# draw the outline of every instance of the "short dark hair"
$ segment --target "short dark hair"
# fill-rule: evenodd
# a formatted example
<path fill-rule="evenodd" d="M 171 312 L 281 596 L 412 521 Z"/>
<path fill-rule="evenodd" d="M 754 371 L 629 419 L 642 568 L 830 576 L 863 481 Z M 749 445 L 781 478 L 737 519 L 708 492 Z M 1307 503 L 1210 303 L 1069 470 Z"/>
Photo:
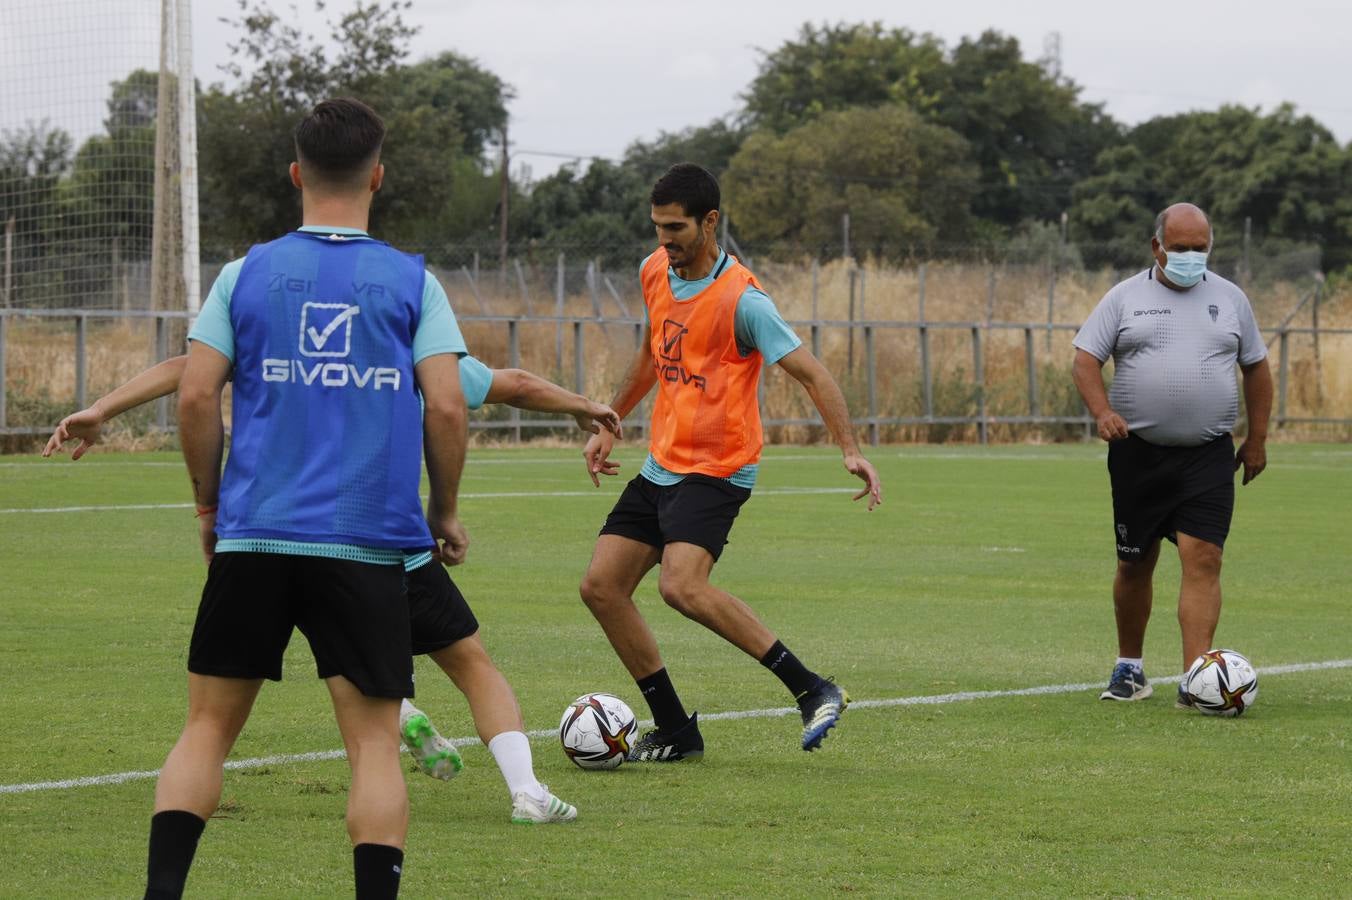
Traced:
<path fill-rule="evenodd" d="M 680 203 L 686 216 L 694 218 L 697 223 L 702 222 L 708 212 L 719 209 L 721 197 L 717 180 L 709 171 L 694 163 L 680 163 L 672 166 L 654 185 L 650 197 L 651 204 L 657 206 Z"/>
<path fill-rule="evenodd" d="M 355 98 L 338 98 L 323 101 L 296 126 L 294 133 L 295 148 L 299 162 L 323 183 L 334 186 L 353 187 L 363 178 L 379 154 L 385 134 L 385 125 L 377 113 L 370 107 Z"/>

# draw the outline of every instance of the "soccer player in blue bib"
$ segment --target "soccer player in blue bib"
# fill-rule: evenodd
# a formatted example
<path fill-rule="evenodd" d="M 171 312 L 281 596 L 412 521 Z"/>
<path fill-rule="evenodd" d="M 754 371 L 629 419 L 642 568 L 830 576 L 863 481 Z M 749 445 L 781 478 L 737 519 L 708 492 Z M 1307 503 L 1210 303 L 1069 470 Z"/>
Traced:
<path fill-rule="evenodd" d="M 407 555 L 405 561 L 413 654 L 430 656 L 466 697 L 478 734 L 502 772 L 512 802 L 511 821 L 519 823 L 564 823 L 576 820 L 577 809 L 553 795 L 535 776 L 532 755 L 520 709 L 510 684 L 494 664 L 478 634 L 478 621 L 460 591 L 430 551 Z M 564 389 L 528 371 L 517 369 L 491 369 L 470 355 L 459 359 L 460 380 L 468 410 L 476 410 L 486 403 L 500 403 L 527 410 L 569 414 L 585 432 L 603 429 L 619 434 L 620 420 L 611 408 Z M 68 441 L 79 441 L 71 456 L 77 460 L 101 439 L 103 424 L 126 411 L 177 391 L 187 357 L 179 356 L 158 363 L 96 400 L 91 406 L 65 417 L 55 430 L 42 454 L 50 458 Z M 400 735 L 423 773 L 447 781 L 463 768 L 458 749 L 438 733 L 427 715 L 404 699 L 400 712 Z M 232 282 L 228 266 L 212 289 L 228 299 Z M 199 337 L 213 329 L 202 321 L 197 330 Z M 228 334 L 228 327 L 215 328 L 216 337 Z"/>
<path fill-rule="evenodd" d="M 400 700 L 414 695 L 403 562 L 407 551 L 433 547 L 446 562 L 462 559 L 467 542 L 455 508 L 467 426 L 457 363 L 466 349 L 447 301 L 419 258 L 364 237 L 371 201 L 385 173 L 379 157 L 385 126 L 369 106 L 341 98 L 319 104 L 296 128 L 291 178 L 302 194 L 303 229 L 252 248 L 235 269 L 227 304 L 216 290 L 189 337 L 191 345 L 179 392 L 180 434 L 201 525 L 202 550 L 210 566 L 189 648 L 188 722 L 160 772 L 150 834 L 147 897 L 180 897 L 200 834 L 219 803 L 224 761 L 247 718 L 264 679 L 280 680 L 283 653 L 295 627 L 306 636 L 330 693 L 352 774 L 347 812 L 358 898 L 396 896 L 409 815 L 397 734 Z M 233 372 L 232 445 L 223 474 L 222 390 Z M 432 488 L 425 517 L 418 496 L 424 454 Z"/>

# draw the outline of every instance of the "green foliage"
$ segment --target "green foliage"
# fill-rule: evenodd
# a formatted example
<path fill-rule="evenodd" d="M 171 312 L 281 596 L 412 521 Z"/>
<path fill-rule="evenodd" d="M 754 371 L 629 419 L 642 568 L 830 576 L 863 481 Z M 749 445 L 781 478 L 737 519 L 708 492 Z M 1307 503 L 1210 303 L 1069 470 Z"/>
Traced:
<path fill-rule="evenodd" d="M 678 132 L 664 132 L 651 142 L 637 141 L 630 145 L 625 154 L 624 163 L 627 168 L 632 169 L 640 180 L 649 185 L 654 182 L 671 166 L 683 162 L 695 162 L 718 176 L 722 175 L 748 134 L 745 129 L 722 120 L 716 120 L 707 125 L 688 128 Z"/>
<path fill-rule="evenodd" d="M 974 216 L 1008 227 L 1026 219 L 1051 220 L 1069 206 L 1071 184 L 1088 173 L 1097 153 L 1121 138 L 1119 130 L 1098 105 L 1080 103 L 1078 86 L 1051 73 L 1041 64 L 1024 60 L 1017 39 L 991 31 L 961 41 L 950 52 L 938 38 L 874 25 L 804 26 L 798 38 L 765 55 L 759 73 L 745 94 L 747 121 L 780 134 L 835 110 L 897 105 L 912 110 L 927 121 L 953 129 L 968 142 L 970 158 L 980 166 L 981 190 L 969 200 Z"/>
<path fill-rule="evenodd" d="M 940 242 L 957 242 L 967 237 L 967 203 L 978 187 L 976 170 L 967 160 L 968 146 L 961 136 L 944 127 L 928 123 L 905 106 L 843 109 L 825 114 L 780 136 L 766 130 L 752 134 L 732 160 L 725 181 L 725 205 L 745 240 L 818 249 L 840 245 L 842 216 L 849 212 L 853 245 L 859 254 L 889 255 Z"/>
<path fill-rule="evenodd" d="M 796 38 L 763 55 L 759 72 L 743 96 L 748 124 L 781 134 L 830 112 L 849 108 L 899 104 L 928 114 L 941 103 L 949 87 L 943 41 L 930 34 L 917 34 L 907 29 L 885 29 L 880 22 L 867 24 L 804 25 Z"/>
<path fill-rule="evenodd" d="M 410 4 L 396 0 L 387 4 L 361 2 L 331 25 L 326 43 L 293 19 L 276 14 L 264 1 L 242 7 L 229 72 L 240 81 L 234 88 L 216 84 L 199 99 L 199 143 L 203 220 L 213 224 L 202 235 L 207 254 L 225 257 L 240 254 L 248 245 L 296 227 L 299 199 L 286 171 L 294 156 L 292 133 L 297 121 L 321 99 L 352 94 L 371 104 L 387 123 L 388 135 L 382 156 L 387 178 L 372 208 L 372 227 L 385 237 L 416 249 L 462 240 L 487 240 L 497 213 L 497 177 L 482 164 L 487 145 L 505 124 L 510 87 L 474 61 L 449 51 L 412 64 L 405 62 L 416 29 L 401 19 Z"/>

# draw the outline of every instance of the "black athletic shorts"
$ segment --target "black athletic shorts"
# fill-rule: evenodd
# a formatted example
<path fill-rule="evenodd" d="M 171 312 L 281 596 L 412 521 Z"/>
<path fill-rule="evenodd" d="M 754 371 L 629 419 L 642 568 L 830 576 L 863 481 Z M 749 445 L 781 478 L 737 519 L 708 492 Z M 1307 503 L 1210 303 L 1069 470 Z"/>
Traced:
<path fill-rule="evenodd" d="M 692 473 L 675 485 L 660 486 L 639 475 L 634 477 L 625 488 L 602 528 L 600 534 L 612 534 L 630 538 L 660 548 L 671 542 L 686 542 L 705 548 L 717 560 L 727 542 L 728 535 L 741 507 L 751 495 L 750 489 L 739 487 L 724 479 Z"/>
<path fill-rule="evenodd" d="M 1234 445 L 1229 433 L 1204 445 L 1193 447 L 1156 446 L 1134 435 L 1109 444 L 1108 465 L 1111 482 L 1118 559 L 1126 561 L 1140 560 L 1158 538 L 1166 538 L 1177 543 L 1177 532 L 1223 547 L 1230 527 L 1234 505 Z"/>
<path fill-rule="evenodd" d="M 479 626 L 467 602 L 442 565 L 434 559 L 406 573 L 411 631 L 412 652 L 416 655 L 431 653 L 476 633 Z"/>
<path fill-rule="evenodd" d="M 366 696 L 394 698 L 414 697 L 409 615 L 403 564 L 380 565 L 313 556 L 247 552 L 215 553 L 203 592 L 191 640 L 188 669 L 196 674 L 249 679 L 281 680 L 283 655 L 294 629 L 298 627 L 311 645 L 320 679 L 342 674 Z"/>

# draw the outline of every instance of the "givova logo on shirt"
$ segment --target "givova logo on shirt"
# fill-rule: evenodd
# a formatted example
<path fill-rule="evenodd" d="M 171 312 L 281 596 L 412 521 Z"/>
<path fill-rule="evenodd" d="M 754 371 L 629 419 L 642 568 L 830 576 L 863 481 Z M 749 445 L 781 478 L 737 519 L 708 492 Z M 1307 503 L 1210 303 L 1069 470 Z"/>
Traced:
<path fill-rule="evenodd" d="M 262 377 L 265 382 L 285 382 L 336 388 L 352 386 L 361 389 L 369 386 L 376 390 L 387 387 L 398 391 L 402 375 L 396 367 L 358 367 L 350 363 L 316 361 L 308 364 L 304 359 L 263 359 Z M 301 310 L 299 348 L 300 355 L 312 358 L 345 358 L 351 353 L 353 323 L 361 311 L 358 305 L 338 302 L 305 302 Z"/>

